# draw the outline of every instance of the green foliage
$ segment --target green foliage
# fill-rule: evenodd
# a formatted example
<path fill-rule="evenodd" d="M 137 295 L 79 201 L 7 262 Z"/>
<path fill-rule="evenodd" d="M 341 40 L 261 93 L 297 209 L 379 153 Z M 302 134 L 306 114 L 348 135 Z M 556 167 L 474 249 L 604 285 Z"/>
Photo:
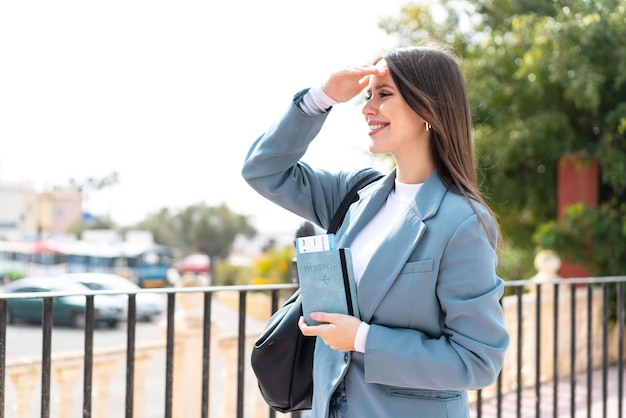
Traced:
<path fill-rule="evenodd" d="M 560 222 L 552 221 L 546 223 L 535 233 L 535 239 L 541 247 L 555 250 L 564 261 L 583 265 L 591 275 L 600 276 L 612 276 L 623 275 L 626 270 L 626 203 L 613 200 L 596 207 L 590 207 L 580 203 L 568 207 L 563 218 Z"/>
<path fill-rule="evenodd" d="M 557 163 L 560 156 L 572 153 L 596 156 L 601 168 L 601 202 L 626 201 L 626 24 L 626 8 L 621 0 L 594 2 L 583 0 L 530 0 L 522 2 L 510 0 L 440 0 L 436 2 L 405 5 L 397 18 L 381 21 L 381 27 L 398 38 L 401 46 L 434 38 L 451 44 L 462 60 L 474 122 L 476 150 L 482 189 L 500 221 L 505 239 L 511 243 L 503 249 L 519 255 L 516 248 L 531 248 L 533 234 L 547 222 L 554 222 L 557 209 Z M 603 275 L 614 269 L 605 256 L 598 266 Z M 514 276 L 519 273 L 515 268 L 503 276 Z M 593 222 L 592 228 L 601 226 Z"/>
<path fill-rule="evenodd" d="M 281 250 L 274 248 L 270 248 L 257 259 L 254 264 L 254 284 L 292 283 L 293 274 L 292 262 L 294 255 L 294 251 L 293 246 L 286 246 Z"/>
<path fill-rule="evenodd" d="M 250 238 L 256 235 L 256 230 L 250 225 L 246 216 L 233 213 L 225 204 L 215 207 L 211 207 L 201 203 L 184 208 L 181 212 L 173 212 L 167 208 L 163 208 L 135 226 L 135 228 L 152 231 L 156 241 L 161 244 L 176 248 L 185 253 L 197 252 L 208 254 L 211 258 L 219 259 L 228 255 L 237 236 L 242 235 Z"/>
<path fill-rule="evenodd" d="M 224 204 L 217 207 L 209 207 L 202 203 L 188 207 L 173 217 L 174 227 L 181 238 L 183 247 L 187 249 L 207 254 L 211 257 L 212 261 L 225 258 L 230 252 L 235 239 L 239 234 L 250 238 L 255 235 L 256 231 L 248 222 L 247 217 L 234 213 Z"/>
<path fill-rule="evenodd" d="M 78 180 L 72 177 L 69 181 L 69 189 L 76 190 L 84 194 L 87 194 L 93 191 L 100 191 L 104 189 L 112 187 L 119 184 L 119 174 L 114 171 L 108 175 L 101 178 L 96 178 L 90 177 L 84 180 Z"/>
<path fill-rule="evenodd" d="M 23 271 L 16 269 L 10 269 L 0 272 L 0 285 L 5 282 L 8 281 L 12 281 L 20 279 L 24 277 L 25 277 L 25 275 Z"/>
<path fill-rule="evenodd" d="M 212 284 L 217 286 L 236 285 L 245 285 L 250 284 L 253 276 L 253 268 L 246 266 L 241 266 L 235 265 L 226 260 L 221 261 L 215 269 Z"/>
<path fill-rule="evenodd" d="M 220 270 L 216 267 L 230 254 L 236 238 L 240 235 L 251 238 L 256 235 L 256 230 L 250 225 L 246 216 L 233 213 L 225 204 L 215 207 L 211 207 L 201 203 L 187 207 L 178 213 L 173 213 L 165 207 L 137 225 L 136 228 L 152 231 L 156 242 L 177 250 L 178 253 L 185 254 L 196 252 L 209 255 L 211 262 L 211 267 L 215 270 L 210 273 L 214 281 L 219 279 Z"/>
<path fill-rule="evenodd" d="M 159 211 L 147 217 L 147 218 L 135 225 L 134 229 L 151 231 L 155 242 L 161 244 L 169 246 L 170 248 L 179 249 L 179 253 L 184 249 L 181 248 L 182 242 L 173 219 L 176 214 L 167 208 L 161 208 Z"/>
<path fill-rule="evenodd" d="M 533 276 L 537 273 L 534 267 L 534 260 L 536 252 L 533 246 L 514 246 L 509 242 L 504 242 L 500 247 L 497 271 L 498 275 L 505 280 L 522 280 L 527 279 Z"/>
<path fill-rule="evenodd" d="M 597 207 L 589 207 L 581 203 L 568 207 L 563 218 L 560 222 L 552 221 L 545 224 L 535 233 L 535 239 L 542 247 L 555 250 L 566 262 L 582 264 L 592 276 L 621 276 L 626 272 L 626 203 L 617 201 L 614 199 Z M 617 285 L 613 284 L 609 286 L 609 318 L 614 322 L 617 314 Z"/>
<path fill-rule="evenodd" d="M 237 285 L 260 284 L 292 283 L 292 260 L 294 253 L 292 246 L 286 246 L 280 250 L 271 245 L 255 260 L 253 266 L 242 266 L 234 265 L 230 262 L 226 260 L 220 262 L 216 268 L 215 273 L 214 285 Z"/>

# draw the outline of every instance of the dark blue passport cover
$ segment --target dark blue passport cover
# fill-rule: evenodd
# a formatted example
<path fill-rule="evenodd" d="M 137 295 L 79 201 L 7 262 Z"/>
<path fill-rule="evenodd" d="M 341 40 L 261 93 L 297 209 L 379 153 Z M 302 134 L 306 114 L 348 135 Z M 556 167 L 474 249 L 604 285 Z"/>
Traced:
<path fill-rule="evenodd" d="M 301 253 L 296 255 L 297 267 L 302 297 L 302 303 L 303 313 L 306 323 L 310 325 L 319 325 L 318 321 L 313 321 L 310 317 L 310 312 L 323 312 L 349 314 L 358 318 L 359 314 L 356 296 L 356 286 L 353 272 L 351 254 L 349 248 L 341 248 L 336 250 L 316 252 Z"/>

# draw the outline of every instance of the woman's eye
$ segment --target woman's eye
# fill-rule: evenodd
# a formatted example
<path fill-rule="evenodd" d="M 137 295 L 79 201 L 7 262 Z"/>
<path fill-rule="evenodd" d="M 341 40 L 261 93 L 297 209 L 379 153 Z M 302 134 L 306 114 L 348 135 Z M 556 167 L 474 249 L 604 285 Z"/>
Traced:
<path fill-rule="evenodd" d="M 378 98 L 382 98 L 393 95 L 391 93 L 383 91 L 381 91 L 377 93 Z M 371 98 L 372 100 L 373 94 L 369 92 L 365 94 L 364 95 L 365 100 L 369 101 Z"/>
<path fill-rule="evenodd" d="M 376 92 L 376 96 L 382 99 L 383 98 L 388 96 L 392 96 L 392 94 L 386 91 L 381 90 L 381 91 Z M 366 100 L 371 100 L 374 95 L 373 96 L 372 92 L 368 91 L 368 92 L 363 95 L 363 96 L 365 99 Z"/>

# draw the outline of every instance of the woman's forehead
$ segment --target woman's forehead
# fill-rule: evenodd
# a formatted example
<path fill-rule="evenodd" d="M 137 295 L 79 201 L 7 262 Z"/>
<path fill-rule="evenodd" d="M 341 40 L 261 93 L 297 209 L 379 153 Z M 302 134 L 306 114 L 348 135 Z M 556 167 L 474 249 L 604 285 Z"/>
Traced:
<path fill-rule="evenodd" d="M 384 75 L 380 76 L 374 75 L 370 75 L 369 80 L 369 89 L 375 89 L 376 85 L 381 86 L 382 84 L 387 85 L 394 85 L 393 80 L 390 75 L 388 70 Z M 376 68 L 381 68 L 388 69 L 388 65 L 384 59 L 382 59 L 377 63 L 375 65 Z"/>

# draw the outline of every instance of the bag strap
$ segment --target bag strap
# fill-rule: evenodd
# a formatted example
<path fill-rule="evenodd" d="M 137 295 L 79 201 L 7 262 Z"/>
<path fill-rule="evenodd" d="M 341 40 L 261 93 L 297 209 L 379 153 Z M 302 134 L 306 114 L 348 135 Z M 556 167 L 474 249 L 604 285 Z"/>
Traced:
<path fill-rule="evenodd" d="M 341 224 L 350 206 L 355 202 L 359 200 L 358 192 L 367 185 L 383 177 L 380 173 L 371 173 L 359 181 L 348 193 L 345 197 L 335 213 L 328 229 L 326 233 L 335 233 Z"/>

